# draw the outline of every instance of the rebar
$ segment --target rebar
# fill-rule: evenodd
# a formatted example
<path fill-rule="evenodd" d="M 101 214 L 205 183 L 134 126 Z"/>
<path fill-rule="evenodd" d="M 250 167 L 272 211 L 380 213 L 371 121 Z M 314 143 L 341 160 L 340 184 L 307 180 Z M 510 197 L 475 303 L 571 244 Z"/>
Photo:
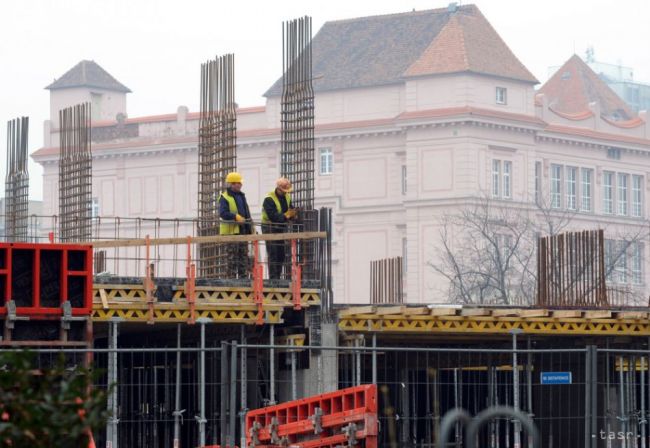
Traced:
<path fill-rule="evenodd" d="M 236 110 L 234 80 L 234 54 L 227 54 L 208 61 L 201 66 L 201 89 L 199 135 L 199 170 L 198 206 L 199 214 L 198 235 L 203 236 L 219 235 L 219 222 L 218 201 L 220 194 L 225 188 L 225 178 L 228 173 L 236 170 Z M 199 251 L 199 273 L 200 277 L 219 278 L 225 276 L 227 264 L 226 253 L 221 246 L 214 244 L 202 244 Z"/>
<path fill-rule="evenodd" d="M 83 103 L 59 111 L 60 133 L 59 178 L 59 213 L 61 221 L 60 228 L 60 240 L 64 242 L 76 242 L 89 241 L 91 237 L 92 201 L 92 163 L 91 140 L 91 108 L 90 103 Z"/>
<path fill-rule="evenodd" d="M 600 230 L 573 232 L 538 238 L 538 247 L 537 306 L 608 307 L 607 292 L 605 284 L 604 232 Z"/>
<path fill-rule="evenodd" d="M 27 166 L 27 156 L 29 121 L 29 117 L 21 117 L 7 122 L 7 171 L 5 183 L 5 228 L 6 242 L 27 241 L 28 231 L 28 198 L 29 178 Z"/>
<path fill-rule="evenodd" d="M 281 118 L 281 175 L 290 179 L 293 185 L 292 200 L 295 206 L 308 210 L 313 209 L 314 191 L 314 93 L 312 83 L 312 19 L 306 16 L 283 23 L 283 64 Z"/>

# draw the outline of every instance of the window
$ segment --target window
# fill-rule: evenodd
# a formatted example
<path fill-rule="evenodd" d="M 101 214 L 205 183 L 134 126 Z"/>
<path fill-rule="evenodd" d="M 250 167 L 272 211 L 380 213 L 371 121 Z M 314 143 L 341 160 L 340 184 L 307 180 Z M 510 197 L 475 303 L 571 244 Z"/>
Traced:
<path fill-rule="evenodd" d="M 542 163 L 540 162 L 535 162 L 535 201 L 538 205 L 539 204 L 541 197 L 541 177 Z"/>
<path fill-rule="evenodd" d="M 561 208 L 561 192 L 562 170 L 562 166 L 558 165 L 551 165 L 551 208 Z"/>
<path fill-rule="evenodd" d="M 92 218 L 96 218 L 100 216 L 99 200 L 97 197 L 93 197 L 92 199 L 91 212 L 91 216 Z"/>
<path fill-rule="evenodd" d="M 638 175 L 632 175 L 632 192 L 631 215 L 634 217 L 642 217 L 642 177 Z"/>
<path fill-rule="evenodd" d="M 402 195 L 405 195 L 407 192 L 407 167 L 406 165 L 402 165 L 401 170 L 401 179 Z"/>
<path fill-rule="evenodd" d="M 614 185 L 613 186 L 614 178 L 614 173 L 606 171 L 603 174 L 603 213 L 610 214 L 614 213 L 613 193 Z"/>
<path fill-rule="evenodd" d="M 618 160 L 622 159 L 621 158 L 621 150 L 618 148 L 608 148 L 607 153 L 607 157 L 611 159 Z"/>
<path fill-rule="evenodd" d="M 627 283 L 627 262 L 626 241 L 619 241 L 617 245 L 617 250 L 616 254 L 615 269 L 616 274 L 615 281 L 619 283 Z"/>
<path fill-rule="evenodd" d="M 512 161 L 492 160 L 492 197 L 502 199 L 512 199 Z"/>
<path fill-rule="evenodd" d="M 503 105 L 507 104 L 507 88 L 501 87 L 496 87 L 496 103 L 499 104 L 503 104 Z"/>
<path fill-rule="evenodd" d="M 626 174 L 618 173 L 618 199 L 617 203 L 618 207 L 618 214 L 625 217 L 628 213 L 628 175 Z"/>
<path fill-rule="evenodd" d="M 587 212 L 592 212 L 592 170 L 584 168 L 581 171 L 582 176 L 581 189 L 581 210 Z"/>
<path fill-rule="evenodd" d="M 566 208 L 570 210 L 577 210 L 577 168 L 573 167 L 566 167 Z"/>
<path fill-rule="evenodd" d="M 512 195 L 511 191 L 512 161 L 503 161 L 503 198 L 510 199 Z"/>
<path fill-rule="evenodd" d="M 91 116 L 92 120 L 101 120 L 101 112 L 102 94 L 96 93 L 91 93 Z"/>
<path fill-rule="evenodd" d="M 500 190 L 501 168 L 501 160 L 492 160 L 492 196 L 496 198 L 500 197 Z"/>
<path fill-rule="evenodd" d="M 320 175 L 327 175 L 332 174 L 333 164 L 333 156 L 331 148 L 320 148 Z"/>

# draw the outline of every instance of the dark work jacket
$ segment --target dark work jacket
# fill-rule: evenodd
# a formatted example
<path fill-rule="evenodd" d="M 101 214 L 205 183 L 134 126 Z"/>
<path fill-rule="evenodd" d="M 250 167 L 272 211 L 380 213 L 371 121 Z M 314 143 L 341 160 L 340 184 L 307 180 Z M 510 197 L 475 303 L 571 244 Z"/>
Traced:
<path fill-rule="evenodd" d="M 238 214 L 247 220 L 251 220 L 251 215 L 244 192 L 235 192 L 228 187 L 227 191 L 235 200 L 237 206 Z M 229 205 L 226 199 L 220 196 L 219 203 L 219 218 L 226 221 L 235 221 L 235 216 L 232 212 L 231 214 Z M 241 224 L 240 234 L 251 234 L 251 224 Z"/>
<path fill-rule="evenodd" d="M 263 207 L 269 219 L 273 223 L 283 224 L 281 225 L 275 226 L 267 224 L 263 225 L 263 233 L 278 233 L 287 231 L 287 220 L 284 213 L 289 209 L 287 203 L 286 196 L 277 195 L 281 208 L 281 212 L 278 211 L 275 203 L 271 197 L 266 197 L 263 202 Z"/>

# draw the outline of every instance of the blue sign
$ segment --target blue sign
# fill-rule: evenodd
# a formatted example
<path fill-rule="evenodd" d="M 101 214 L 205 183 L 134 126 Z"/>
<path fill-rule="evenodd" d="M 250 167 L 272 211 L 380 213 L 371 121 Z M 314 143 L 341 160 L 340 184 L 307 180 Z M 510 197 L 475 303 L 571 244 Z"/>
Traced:
<path fill-rule="evenodd" d="M 544 385 L 555 385 L 572 384 L 572 372 L 541 372 L 541 378 L 540 382 Z"/>

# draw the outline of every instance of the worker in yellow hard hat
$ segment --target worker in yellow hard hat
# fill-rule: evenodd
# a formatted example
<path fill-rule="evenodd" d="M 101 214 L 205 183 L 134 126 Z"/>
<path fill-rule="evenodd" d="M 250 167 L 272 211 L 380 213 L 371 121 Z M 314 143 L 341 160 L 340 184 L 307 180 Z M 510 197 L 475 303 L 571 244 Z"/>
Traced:
<path fill-rule="evenodd" d="M 243 179 L 241 174 L 237 172 L 231 172 L 226 176 L 227 189 L 220 195 L 218 203 L 219 209 L 220 224 L 219 231 L 220 235 L 229 235 L 248 234 L 252 233 L 252 225 L 250 212 L 245 195 L 242 191 L 242 185 Z M 228 278 L 242 278 L 247 277 L 249 272 L 248 251 L 248 246 L 246 242 L 227 243 L 228 261 Z"/>
<path fill-rule="evenodd" d="M 262 215 L 262 233 L 279 233 L 286 232 L 289 226 L 297 217 L 297 209 L 294 208 L 291 202 L 292 183 L 286 178 L 282 177 L 276 180 L 275 189 L 267 194 L 263 202 Z M 286 252 L 286 241 L 267 241 L 266 248 L 267 246 L 269 269 L 269 278 L 274 279 L 278 279 L 281 277 L 283 268 L 285 264 Z"/>

